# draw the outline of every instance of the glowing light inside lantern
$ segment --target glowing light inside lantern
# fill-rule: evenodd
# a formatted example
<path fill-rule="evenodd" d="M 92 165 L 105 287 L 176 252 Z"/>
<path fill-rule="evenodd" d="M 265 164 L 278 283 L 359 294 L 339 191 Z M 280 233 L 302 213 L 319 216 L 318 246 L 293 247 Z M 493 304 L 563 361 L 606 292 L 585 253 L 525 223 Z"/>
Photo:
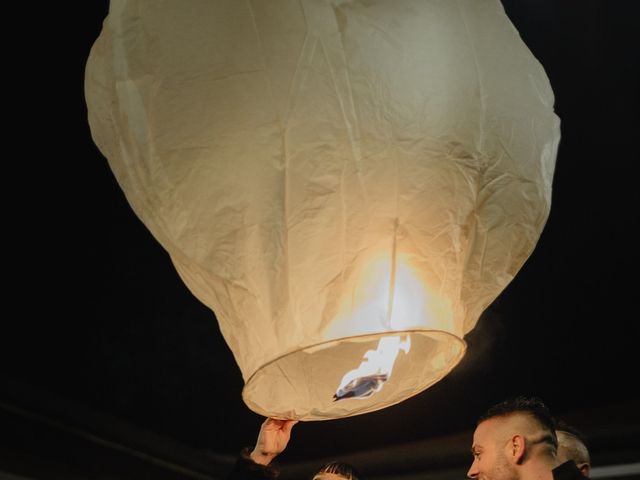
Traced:
<path fill-rule="evenodd" d="M 412 329 L 441 329 L 448 330 L 451 326 L 451 312 L 449 305 L 431 291 L 412 266 L 407 254 L 398 254 L 393 262 L 383 255 L 371 262 L 362 270 L 360 286 L 351 299 L 344 304 L 339 320 L 326 331 L 332 334 L 350 335 L 381 331 L 397 332 Z M 392 371 L 400 349 L 407 355 L 411 347 L 411 340 L 408 334 L 394 334 L 380 339 L 376 350 L 369 350 L 363 355 L 363 359 L 359 367 L 346 373 L 342 379 L 334 395 L 334 401 L 346 399 L 365 399 L 380 391 L 391 376 Z M 334 331 L 339 324 L 341 332 Z"/>
<path fill-rule="evenodd" d="M 365 266 L 360 275 L 360 281 L 356 289 L 344 298 L 338 314 L 322 333 L 327 340 L 384 332 L 399 332 L 409 330 L 440 330 L 456 333 L 453 326 L 453 313 L 449 299 L 436 293 L 426 282 L 411 263 L 407 254 L 398 254 L 394 276 L 388 257 L 379 256 Z"/>
<path fill-rule="evenodd" d="M 357 399 L 366 399 L 383 388 L 385 382 L 389 380 L 397 356 L 400 350 L 404 350 L 405 354 L 409 352 L 411 345 L 410 336 L 397 336 L 381 337 L 376 350 L 368 350 L 364 355 L 364 359 L 358 368 L 350 371 L 344 376 L 334 396 L 335 401 L 348 398 Z"/>

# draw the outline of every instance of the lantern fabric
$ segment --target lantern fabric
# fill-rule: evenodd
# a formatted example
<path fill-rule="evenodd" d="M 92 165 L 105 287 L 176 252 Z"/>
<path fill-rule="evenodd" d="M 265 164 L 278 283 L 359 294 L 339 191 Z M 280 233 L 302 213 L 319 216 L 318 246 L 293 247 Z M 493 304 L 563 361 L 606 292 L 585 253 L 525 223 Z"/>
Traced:
<path fill-rule="evenodd" d="M 244 377 L 243 401 L 255 412 L 274 417 L 319 420 L 365 413 L 395 404 L 426 389 L 449 372 L 465 353 L 464 335 L 474 327 L 480 315 L 512 279 L 533 250 L 548 216 L 560 121 L 553 111 L 553 94 L 543 68 L 526 47 L 497 0 L 249 0 L 112 0 L 108 17 L 90 55 L 86 70 L 86 95 L 92 136 L 110 165 L 132 208 L 170 255 L 183 281 L 198 299 L 212 309 Z M 402 345 L 388 374 L 376 375 L 373 353 L 382 337 Z M 342 389 L 354 395 L 336 399 L 337 386 L 360 364 L 370 373 Z"/>

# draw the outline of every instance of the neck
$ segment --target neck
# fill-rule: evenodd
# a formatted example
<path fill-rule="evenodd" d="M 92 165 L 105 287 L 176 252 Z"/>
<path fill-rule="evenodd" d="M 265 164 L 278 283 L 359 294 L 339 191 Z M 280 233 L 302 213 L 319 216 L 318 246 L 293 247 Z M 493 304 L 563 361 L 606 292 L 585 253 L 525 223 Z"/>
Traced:
<path fill-rule="evenodd" d="M 553 480 L 552 469 L 556 467 L 558 463 L 554 458 L 542 458 L 538 457 L 529 461 L 528 467 L 525 472 L 521 475 L 520 480 Z"/>

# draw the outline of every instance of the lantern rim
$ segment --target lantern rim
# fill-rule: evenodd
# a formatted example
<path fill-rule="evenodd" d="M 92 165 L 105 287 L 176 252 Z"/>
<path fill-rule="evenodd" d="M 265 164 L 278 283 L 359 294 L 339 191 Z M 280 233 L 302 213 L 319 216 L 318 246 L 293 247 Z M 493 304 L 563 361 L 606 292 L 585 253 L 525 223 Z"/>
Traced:
<path fill-rule="evenodd" d="M 430 328 L 412 328 L 414 329 L 395 330 L 342 337 L 312 344 L 292 350 L 265 363 L 254 371 L 245 383 L 242 390 L 242 398 L 248 408 L 261 416 L 284 420 L 319 421 L 350 417 L 369 413 L 395 405 L 424 391 L 442 379 L 458 365 L 466 353 L 467 343 L 463 338 L 446 330 Z M 338 344 L 347 341 L 365 342 L 374 340 L 378 338 L 394 335 L 423 334 L 433 333 L 451 338 L 459 347 L 457 355 L 428 383 L 418 390 L 409 395 L 401 397 L 394 401 L 382 404 L 374 404 L 369 408 L 338 416 L 312 419 L 295 416 L 288 416 L 276 414 L 267 411 L 248 399 L 247 392 L 248 388 L 259 373 L 273 364 L 289 356 L 311 349 L 318 351 L 329 348 L 334 344 Z"/>

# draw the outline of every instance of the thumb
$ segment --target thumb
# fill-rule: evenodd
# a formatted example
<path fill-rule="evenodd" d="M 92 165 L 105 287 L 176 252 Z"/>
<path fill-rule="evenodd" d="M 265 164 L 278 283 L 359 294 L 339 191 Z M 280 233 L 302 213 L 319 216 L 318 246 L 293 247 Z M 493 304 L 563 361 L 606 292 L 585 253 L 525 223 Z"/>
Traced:
<path fill-rule="evenodd" d="M 289 420 L 284 423 L 283 428 L 289 435 L 294 425 L 298 423 L 298 420 Z"/>

